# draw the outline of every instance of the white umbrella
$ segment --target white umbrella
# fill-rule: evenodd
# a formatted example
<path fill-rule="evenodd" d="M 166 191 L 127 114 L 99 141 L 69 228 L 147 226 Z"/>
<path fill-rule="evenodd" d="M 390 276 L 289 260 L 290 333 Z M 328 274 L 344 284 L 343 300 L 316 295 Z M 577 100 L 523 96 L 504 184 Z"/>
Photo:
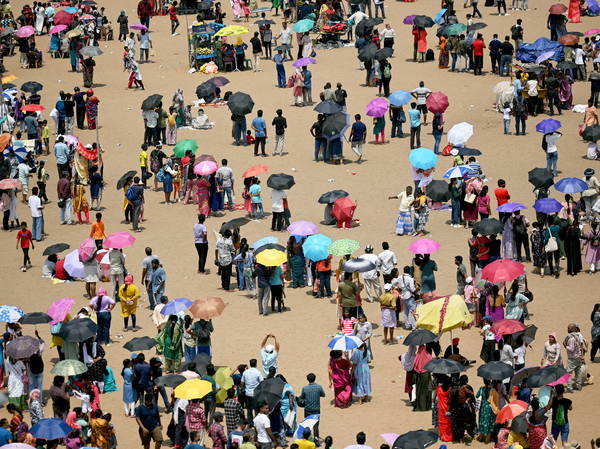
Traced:
<path fill-rule="evenodd" d="M 85 278 L 85 272 L 83 264 L 79 259 L 78 249 L 76 249 L 65 256 L 65 260 L 64 267 L 65 271 L 73 278 Z"/>
<path fill-rule="evenodd" d="M 453 126 L 450 130 L 447 135 L 447 139 L 449 143 L 456 145 L 462 145 L 466 143 L 473 134 L 473 125 L 466 122 L 462 122 Z"/>

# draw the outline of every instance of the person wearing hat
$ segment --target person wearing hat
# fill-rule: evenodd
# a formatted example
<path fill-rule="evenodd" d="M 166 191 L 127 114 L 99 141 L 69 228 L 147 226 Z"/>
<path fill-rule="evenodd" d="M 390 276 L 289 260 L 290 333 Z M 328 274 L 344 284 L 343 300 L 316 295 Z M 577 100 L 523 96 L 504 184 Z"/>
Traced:
<path fill-rule="evenodd" d="M 384 345 L 390 344 L 394 344 L 394 330 L 397 324 L 395 309 L 395 299 L 392 293 L 392 283 L 387 283 L 384 287 L 385 292 L 379 297 L 381 312 L 381 325 L 383 328 L 384 337 L 383 342 Z"/>
<path fill-rule="evenodd" d="M 586 217 L 590 219 L 594 216 L 594 212 L 593 208 L 598 200 L 600 192 L 600 183 L 595 176 L 595 170 L 592 168 L 585 168 L 584 173 L 585 178 L 584 180 L 588 185 L 587 189 L 582 192 L 582 196 L 585 206 Z"/>
<path fill-rule="evenodd" d="M 365 247 L 365 253 L 359 258 L 372 262 L 375 268 L 363 273 L 363 279 L 368 302 L 372 302 L 382 295 L 381 285 L 379 279 L 379 270 L 381 266 L 381 261 L 377 255 L 373 254 L 373 248 L 370 244 Z"/>
<path fill-rule="evenodd" d="M 263 368 L 263 372 L 265 377 L 267 377 L 269 373 L 269 368 L 274 367 L 277 371 L 278 365 L 278 359 L 280 347 L 278 342 L 276 338 L 273 334 L 267 334 L 264 338 L 261 344 L 261 348 L 260 352 Z M 274 344 L 267 344 L 267 341 L 272 338 Z"/>
<path fill-rule="evenodd" d="M 134 279 L 132 275 L 127 275 L 124 280 L 124 284 L 119 288 L 118 295 L 120 299 L 121 309 L 121 315 L 124 321 L 124 326 L 123 331 L 129 331 L 129 317 L 131 317 L 132 325 L 131 330 L 136 331 L 139 329 L 136 324 L 136 313 L 138 301 L 140 296 L 138 287 L 134 283 Z"/>

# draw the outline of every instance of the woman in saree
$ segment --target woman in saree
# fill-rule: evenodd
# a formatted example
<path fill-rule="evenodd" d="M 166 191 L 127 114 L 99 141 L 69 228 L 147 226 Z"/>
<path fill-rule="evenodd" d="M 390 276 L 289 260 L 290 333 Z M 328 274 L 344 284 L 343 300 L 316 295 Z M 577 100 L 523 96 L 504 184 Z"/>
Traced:
<path fill-rule="evenodd" d="M 282 415 L 286 435 L 290 436 L 293 435 L 296 429 L 296 419 L 297 405 L 293 388 L 287 381 L 283 375 L 279 374 L 276 377 L 283 381 L 285 384 L 280 402 L 281 406 L 281 417 Z"/>
<path fill-rule="evenodd" d="M 416 393 L 413 409 L 415 411 L 427 411 L 431 409 L 431 393 L 429 388 L 431 381 L 431 374 L 424 368 L 427 363 L 432 360 L 432 356 L 427 350 L 426 345 L 420 345 L 414 360 L 413 367 L 413 381 L 415 385 Z"/>
<path fill-rule="evenodd" d="M 183 333 L 183 326 L 176 315 L 170 315 L 166 325 L 156 338 L 157 344 L 156 348 L 158 352 L 164 355 L 165 359 L 165 370 L 167 374 L 179 371 L 183 350 L 181 345 Z"/>
<path fill-rule="evenodd" d="M 372 393 L 371 380 L 371 375 L 369 365 L 371 358 L 367 345 L 364 343 L 353 352 L 351 358 L 352 366 L 353 388 L 352 388 L 354 395 L 357 397 L 359 405 L 368 400 Z"/>
<path fill-rule="evenodd" d="M 83 224 L 82 213 L 85 215 L 85 223 L 89 225 L 89 205 L 88 201 L 86 197 L 86 192 L 85 187 L 79 182 L 79 178 L 80 177 L 76 176 L 76 180 L 73 185 L 72 192 L 73 206 L 73 210 L 77 215 L 78 221 L 79 219 L 79 224 Z"/>
<path fill-rule="evenodd" d="M 491 294 L 486 302 L 486 311 L 485 315 L 491 317 L 491 323 L 504 319 L 504 313 L 505 299 L 504 295 L 499 295 L 499 288 L 497 285 L 493 285 Z"/>
<path fill-rule="evenodd" d="M 244 178 L 244 190 L 242 194 L 242 196 L 244 199 L 244 210 L 246 210 L 250 215 L 252 212 L 252 207 L 251 198 L 249 194 L 249 190 L 251 186 L 255 183 L 256 178 L 252 177 L 247 177 L 249 178 Z"/>
<path fill-rule="evenodd" d="M 98 109 L 99 99 L 94 95 L 94 91 L 92 89 L 88 89 L 85 103 L 86 115 L 88 125 L 88 129 L 96 129 L 97 124 L 96 124 L 98 113 Z"/>
<path fill-rule="evenodd" d="M 241 16 L 242 12 L 241 0 L 231 0 L 230 4 L 232 8 L 232 12 L 236 21 L 239 21 Z"/>
<path fill-rule="evenodd" d="M 547 432 L 546 423 L 547 419 L 545 415 L 546 409 L 542 407 L 540 407 L 539 398 L 533 398 L 530 403 L 531 407 L 531 412 L 526 419 L 528 427 L 528 440 L 530 445 L 530 449 L 540 449 L 542 446 L 547 436 Z"/>
<path fill-rule="evenodd" d="M 572 78 L 565 74 L 559 71 L 559 79 L 560 83 L 559 90 L 559 100 L 561 101 L 563 109 L 571 109 L 572 105 L 573 96 L 572 91 L 572 86 L 573 82 Z"/>
<path fill-rule="evenodd" d="M 212 212 L 217 212 L 223 210 L 223 201 L 222 188 L 214 173 L 209 176 L 210 186 L 210 207 Z"/>
<path fill-rule="evenodd" d="M 183 93 L 183 89 L 178 88 L 172 99 L 172 106 L 176 114 L 176 126 L 179 127 L 184 126 L 184 120 L 185 112 L 184 108 L 185 106 L 185 102 Z"/>
<path fill-rule="evenodd" d="M 466 440 L 465 432 L 472 433 L 472 417 L 471 408 L 474 402 L 474 397 L 473 392 L 468 384 L 468 379 L 463 374 L 459 380 L 453 380 L 454 384 L 450 394 L 450 413 L 452 440 L 455 442 L 464 442 L 470 440 Z"/>
<path fill-rule="evenodd" d="M 195 197 L 195 201 L 198 206 L 198 213 L 207 216 L 210 214 L 211 208 L 210 209 L 209 194 L 210 184 L 206 176 L 200 176 L 196 181 Z"/>
<path fill-rule="evenodd" d="M 491 440 L 495 425 L 496 416 L 493 412 L 489 400 L 490 394 L 492 389 L 490 380 L 484 378 L 484 386 L 480 387 L 475 397 L 480 401 L 478 428 L 479 432 L 478 438 L 477 436 L 478 441 L 489 444 Z"/>
<path fill-rule="evenodd" d="M 446 47 L 447 47 L 447 38 L 444 36 L 439 36 L 439 52 L 438 69 L 445 69 L 449 67 L 449 52 Z"/>
<path fill-rule="evenodd" d="M 339 408 L 346 408 L 351 404 L 352 398 L 351 365 L 350 361 L 344 357 L 342 351 L 338 350 L 332 350 L 330 353 L 330 359 L 328 367 L 329 379 L 329 387 L 333 388 L 335 396 L 335 406 Z"/>
<path fill-rule="evenodd" d="M 580 23 L 580 17 L 581 13 L 580 6 L 580 0 L 570 0 L 569 4 L 568 13 L 568 17 L 570 22 L 573 23 Z"/>
<path fill-rule="evenodd" d="M 301 243 L 297 242 L 295 237 L 291 235 L 288 245 L 288 254 L 291 270 L 291 288 L 302 288 L 305 286 L 304 277 L 304 269 L 305 261 Z"/>
<path fill-rule="evenodd" d="M 109 445 L 109 441 L 113 432 L 112 428 L 109 422 L 103 415 L 102 411 L 98 409 L 99 410 L 94 411 L 91 420 L 91 439 L 90 443 L 95 447 L 101 449 L 108 449 Z"/>
<path fill-rule="evenodd" d="M 81 63 L 82 69 L 83 83 L 84 87 L 90 88 L 93 87 L 93 82 L 94 68 L 96 64 L 92 57 L 84 58 Z"/>
<path fill-rule="evenodd" d="M 438 386 L 436 394 L 438 407 L 438 427 L 440 439 L 445 442 L 452 442 L 451 422 L 449 416 L 449 398 L 451 386 L 449 378 L 443 376 L 442 381 Z"/>

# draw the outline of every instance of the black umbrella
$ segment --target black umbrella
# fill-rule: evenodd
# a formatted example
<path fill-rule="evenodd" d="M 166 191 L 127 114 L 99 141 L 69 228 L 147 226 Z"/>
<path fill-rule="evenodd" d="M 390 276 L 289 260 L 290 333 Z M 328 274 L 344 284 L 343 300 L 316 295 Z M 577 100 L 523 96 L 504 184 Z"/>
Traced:
<path fill-rule="evenodd" d="M 599 140 L 600 140 L 600 125 L 593 125 L 591 126 L 587 126 L 584 130 L 582 134 L 582 138 L 586 141 L 591 142 L 595 142 Z"/>
<path fill-rule="evenodd" d="M 281 379 L 275 378 L 269 378 L 262 381 L 254 390 L 254 401 L 255 407 L 264 402 L 268 404 L 270 409 L 273 409 L 281 399 L 285 383 Z"/>
<path fill-rule="evenodd" d="M 392 48 L 388 47 L 384 47 L 376 51 L 374 58 L 375 59 L 379 61 L 386 59 L 392 56 L 394 51 Z"/>
<path fill-rule="evenodd" d="M 166 375 L 158 377 L 154 380 L 154 384 L 157 386 L 167 387 L 174 388 L 187 380 L 184 376 L 176 374 L 169 374 L 171 375 Z"/>
<path fill-rule="evenodd" d="M 58 334 L 59 337 L 68 342 L 82 342 L 96 335 L 98 325 L 88 318 L 83 318 L 81 319 L 76 319 L 63 324 L 62 325 Z"/>
<path fill-rule="evenodd" d="M 58 244 L 54 244 L 47 247 L 42 254 L 43 256 L 47 256 L 52 254 L 56 254 L 66 250 L 70 248 L 70 245 L 65 243 L 56 243 Z"/>
<path fill-rule="evenodd" d="M 225 86 L 223 85 L 229 84 L 230 81 L 226 78 L 222 76 L 216 76 L 208 80 L 216 86 L 219 87 Z"/>
<path fill-rule="evenodd" d="M 576 68 L 577 68 L 577 66 L 574 62 L 570 61 L 560 61 L 557 65 L 558 68 L 562 70 L 572 70 Z"/>
<path fill-rule="evenodd" d="M 504 227 L 503 223 L 498 220 L 494 218 L 485 218 L 474 225 L 473 229 L 477 232 L 482 235 L 490 235 L 499 234 L 503 232 Z"/>
<path fill-rule="evenodd" d="M 349 196 L 349 193 L 343 190 L 337 189 L 339 190 L 333 190 L 325 193 L 320 196 L 318 200 L 318 203 L 325 204 L 330 204 L 334 203 L 337 199 Z"/>
<path fill-rule="evenodd" d="M 327 101 L 323 101 L 317 104 L 314 108 L 314 110 L 320 113 L 325 114 L 332 114 L 337 113 L 342 111 L 344 109 L 339 104 L 334 101 L 329 100 Z"/>
<path fill-rule="evenodd" d="M 449 185 L 447 182 L 440 180 L 434 180 L 429 183 L 426 187 L 426 194 L 432 201 L 437 202 L 444 202 L 450 200 L 450 194 Z"/>
<path fill-rule="evenodd" d="M 199 3 L 197 3 L 197 9 L 200 10 L 204 11 L 209 10 L 212 8 L 213 4 L 211 1 L 203 1 Z"/>
<path fill-rule="evenodd" d="M 18 360 L 22 359 L 26 359 L 30 357 L 34 354 L 40 351 L 40 340 L 36 338 L 29 336 L 22 336 L 14 339 L 7 343 L 6 348 L 6 354 L 11 357 Z"/>
<path fill-rule="evenodd" d="M 138 351 L 143 351 L 148 350 L 156 346 L 157 342 L 156 340 L 152 338 L 147 336 L 141 337 L 136 337 L 132 339 L 123 345 L 124 348 L 131 352 Z"/>
<path fill-rule="evenodd" d="M 360 272 L 362 273 L 374 270 L 376 269 L 376 265 L 373 262 L 366 259 L 357 258 L 353 258 L 344 262 L 342 266 L 342 271 L 347 272 Z"/>
<path fill-rule="evenodd" d="M 19 323 L 24 324 L 36 325 L 39 324 L 46 324 L 53 320 L 48 314 L 41 312 L 34 312 L 32 313 L 28 313 L 22 316 L 18 321 Z"/>
<path fill-rule="evenodd" d="M 349 115 L 343 112 L 339 112 L 331 115 L 326 118 L 323 123 L 322 130 L 322 135 L 327 139 L 332 139 L 341 134 L 349 127 Z"/>
<path fill-rule="evenodd" d="M 393 443 L 392 449 L 423 449 L 432 445 L 438 441 L 438 434 L 432 431 L 421 430 L 411 431 L 399 436 Z"/>
<path fill-rule="evenodd" d="M 526 433 L 528 430 L 528 425 L 526 417 L 527 413 L 525 412 L 524 412 L 513 419 L 511 423 L 511 428 L 514 432 L 521 433 Z"/>
<path fill-rule="evenodd" d="M 417 15 L 414 19 L 413 24 L 416 26 L 420 28 L 428 28 L 433 26 L 435 22 L 434 23 L 433 19 L 427 16 L 423 15 Z"/>
<path fill-rule="evenodd" d="M 83 57 L 87 58 L 91 57 L 95 57 L 103 54 L 102 50 L 98 47 L 94 46 L 87 46 L 82 48 L 79 52 Z"/>
<path fill-rule="evenodd" d="M 254 255 L 256 256 L 263 251 L 270 249 L 273 249 L 285 252 L 286 248 L 282 245 L 274 243 L 269 243 L 258 247 L 254 249 Z"/>
<path fill-rule="evenodd" d="M 142 102 L 141 109 L 144 110 L 151 110 L 157 108 L 160 104 L 162 102 L 163 96 L 159 94 L 154 94 L 149 96 Z"/>
<path fill-rule="evenodd" d="M 528 172 L 528 179 L 531 184 L 537 188 L 548 188 L 554 184 L 553 176 L 552 172 L 545 168 L 534 168 Z"/>
<path fill-rule="evenodd" d="M 471 25 L 467 26 L 467 31 L 476 31 L 487 27 L 487 24 L 482 22 L 478 22 L 480 23 L 474 23 Z"/>
<path fill-rule="evenodd" d="M 458 149 L 459 153 L 458 152 L 459 155 L 472 156 L 478 156 L 482 154 L 481 150 L 465 147 L 453 147 L 457 149 Z"/>
<path fill-rule="evenodd" d="M 374 58 L 377 51 L 378 50 L 376 45 L 370 42 L 360 49 L 358 53 L 358 59 L 363 62 L 366 62 L 371 60 Z"/>
<path fill-rule="evenodd" d="M 205 353 L 200 353 L 194 357 L 193 362 L 193 370 L 201 375 L 207 374 L 206 369 L 207 365 L 211 363 L 212 359 L 210 355 Z"/>
<path fill-rule="evenodd" d="M 286 190 L 291 188 L 295 183 L 294 177 L 290 175 L 280 173 L 278 174 L 274 174 L 270 175 L 267 181 L 267 186 L 276 190 Z"/>
<path fill-rule="evenodd" d="M 349 0 L 349 3 L 352 4 L 359 4 L 366 3 L 366 0 Z"/>
<path fill-rule="evenodd" d="M 520 386 L 523 380 L 527 378 L 534 373 L 542 368 L 538 366 L 533 367 L 526 367 L 521 369 L 515 373 L 511 380 L 511 388 L 514 386 Z"/>
<path fill-rule="evenodd" d="M 244 217 L 240 217 L 233 219 L 226 222 L 222 224 L 219 232 L 221 233 L 228 229 L 232 230 L 240 227 L 250 222 L 250 220 Z"/>
<path fill-rule="evenodd" d="M 514 373 L 514 369 L 509 365 L 503 362 L 497 361 L 492 361 L 480 366 L 477 370 L 477 375 L 485 379 L 494 380 L 500 380 L 512 377 Z"/>
<path fill-rule="evenodd" d="M 533 388 L 538 387 L 542 387 L 558 380 L 568 372 L 563 368 L 555 365 L 553 366 L 547 366 L 537 371 L 529 376 L 528 375 L 527 386 Z"/>
<path fill-rule="evenodd" d="M 417 346 L 426 344 L 435 341 L 437 338 L 436 334 L 428 330 L 424 329 L 415 329 L 404 339 L 403 344 L 408 346 L 413 345 Z"/>
<path fill-rule="evenodd" d="M 133 179 L 137 172 L 135 170 L 131 170 L 122 175 L 121 177 L 118 181 L 116 186 L 118 190 L 120 190 L 124 187 L 128 180 Z"/>
<path fill-rule="evenodd" d="M 268 24 L 273 24 L 277 23 L 272 20 L 268 19 L 262 19 L 254 22 L 254 24 L 256 24 L 260 26 L 265 26 Z"/>
<path fill-rule="evenodd" d="M 216 91 L 216 85 L 209 80 L 210 81 L 206 81 L 198 86 L 197 86 L 196 90 L 196 94 L 199 99 L 204 99 L 202 98 L 210 97 L 214 95 Z"/>
<path fill-rule="evenodd" d="M 291 46 L 287 44 L 282 44 L 276 47 L 275 48 L 276 51 L 282 50 L 280 51 L 286 51 L 292 48 L 291 47 Z"/>
<path fill-rule="evenodd" d="M 453 360 L 441 358 L 442 359 L 435 359 L 428 362 L 424 367 L 424 369 L 431 373 L 440 374 L 445 374 L 450 375 L 459 373 L 465 370 L 465 366 L 458 362 Z"/>
<path fill-rule="evenodd" d="M 241 115 L 245 115 L 250 113 L 253 109 L 254 103 L 252 99 L 248 94 L 241 92 L 235 92 L 229 97 L 228 102 L 228 106 L 230 110 L 233 114 Z"/>
<path fill-rule="evenodd" d="M 536 334 L 538 329 L 536 325 L 527 325 L 525 330 L 511 334 L 512 341 L 516 341 L 518 338 L 522 337 L 524 342 L 530 345 L 535 339 Z"/>
<path fill-rule="evenodd" d="M 95 0 L 84 0 L 80 2 L 80 4 L 85 5 L 95 5 L 97 4 Z"/>
<path fill-rule="evenodd" d="M 356 26 L 355 30 L 355 34 L 360 37 L 365 35 L 368 29 L 372 28 L 384 22 L 379 18 L 368 18 L 360 21 Z"/>
<path fill-rule="evenodd" d="M 35 93 L 43 89 L 43 85 L 40 83 L 36 81 L 29 81 L 27 82 L 26 82 L 22 85 L 20 90 L 21 90 L 28 93 Z"/>

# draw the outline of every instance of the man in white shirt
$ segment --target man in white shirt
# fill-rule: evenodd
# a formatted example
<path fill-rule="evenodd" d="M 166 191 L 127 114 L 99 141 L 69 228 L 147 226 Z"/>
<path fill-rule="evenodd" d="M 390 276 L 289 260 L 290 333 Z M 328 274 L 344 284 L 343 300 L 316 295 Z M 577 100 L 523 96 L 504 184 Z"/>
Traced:
<path fill-rule="evenodd" d="M 222 159 L 222 166 L 217 170 L 216 175 L 220 183 L 223 190 L 221 194 L 223 199 L 223 205 L 225 198 L 226 196 L 229 210 L 234 210 L 233 196 L 233 192 L 234 180 L 233 171 L 228 165 L 228 159 Z"/>
<path fill-rule="evenodd" d="M 242 375 L 240 387 L 244 392 L 246 398 L 247 420 L 248 422 L 252 421 L 254 405 L 253 402 L 254 390 L 263 379 L 261 372 L 257 368 L 257 359 L 250 359 L 249 363 L 250 367 L 245 370 Z"/>
<path fill-rule="evenodd" d="M 574 61 L 577 66 L 578 72 L 578 76 L 580 80 L 586 80 L 586 74 L 585 57 L 585 53 L 581 46 L 578 44 L 574 51 Z"/>
<path fill-rule="evenodd" d="M 431 90 L 425 87 L 424 81 L 419 81 L 419 87 L 414 89 L 411 93 L 416 100 L 417 105 L 417 109 L 423 114 L 423 125 L 427 125 L 427 116 L 428 108 L 427 110 L 426 100 L 428 96 L 432 93 Z"/>
<path fill-rule="evenodd" d="M 381 36 L 383 40 L 384 48 L 393 48 L 395 35 L 395 31 L 394 30 L 389 23 L 387 23 L 384 28 L 381 32 Z M 377 12 L 377 3 L 375 3 L 376 9 Z M 382 3 L 382 10 L 383 8 L 383 1 Z"/>
<path fill-rule="evenodd" d="M 27 203 L 27 198 L 29 191 L 29 178 L 32 176 L 30 167 L 24 160 L 17 165 L 17 169 L 18 179 L 21 184 L 22 188 L 22 199 L 23 203 Z"/>
<path fill-rule="evenodd" d="M 256 432 L 257 442 L 258 449 L 271 449 L 278 446 L 277 439 L 271 430 L 271 424 L 268 416 L 269 410 L 268 404 L 264 403 L 260 405 L 259 412 L 253 421 Z"/>
<path fill-rule="evenodd" d="M 383 251 L 378 256 L 380 260 L 381 266 L 381 271 L 383 275 L 384 284 L 391 283 L 393 278 L 392 271 L 397 264 L 397 258 L 394 252 L 390 251 L 388 242 L 383 242 L 382 247 Z"/>
<path fill-rule="evenodd" d="M 284 199 L 288 197 L 284 190 L 279 190 L 273 189 L 271 190 L 272 212 L 272 216 L 271 231 L 281 231 L 283 227 L 284 221 Z"/>
<path fill-rule="evenodd" d="M 546 151 L 547 170 L 551 171 L 555 177 L 557 175 L 557 171 L 558 151 L 557 147 L 556 142 L 563 134 L 555 130 L 554 132 L 545 135 Z"/>
<path fill-rule="evenodd" d="M 282 29 L 278 35 L 274 40 L 276 45 L 286 45 L 289 47 L 284 51 L 284 55 L 286 55 L 291 60 L 293 59 L 291 54 L 292 38 L 292 30 L 287 27 L 287 22 L 282 22 Z"/>
<path fill-rule="evenodd" d="M 412 186 L 407 186 L 405 190 L 397 195 L 388 197 L 388 199 L 396 199 L 400 200 L 399 209 L 399 216 L 396 223 L 396 235 L 411 235 L 413 232 L 411 213 L 411 206 L 414 201 L 413 190 Z"/>
<path fill-rule="evenodd" d="M 43 236 L 43 210 L 44 206 L 41 204 L 41 200 L 38 196 L 39 191 L 38 187 L 32 187 L 32 194 L 29 198 L 28 203 L 31 213 L 32 221 L 32 238 L 38 242 L 42 240 Z"/>
<path fill-rule="evenodd" d="M 416 308 L 416 302 L 415 298 L 416 292 L 416 284 L 414 278 L 410 275 L 411 267 L 405 266 L 403 270 L 403 274 L 396 279 L 392 284 L 394 288 L 398 288 L 401 290 L 400 297 L 404 304 L 404 328 L 408 330 L 414 330 L 416 327 L 416 321 L 414 316 L 414 312 Z"/>
<path fill-rule="evenodd" d="M 375 265 L 375 269 L 363 273 L 363 279 L 367 296 L 367 301 L 372 302 L 380 297 L 382 293 L 381 285 L 379 279 L 379 271 L 381 264 L 381 262 L 378 256 L 373 254 L 373 247 L 370 245 L 366 245 L 365 252 L 360 258 L 371 262 Z"/>

